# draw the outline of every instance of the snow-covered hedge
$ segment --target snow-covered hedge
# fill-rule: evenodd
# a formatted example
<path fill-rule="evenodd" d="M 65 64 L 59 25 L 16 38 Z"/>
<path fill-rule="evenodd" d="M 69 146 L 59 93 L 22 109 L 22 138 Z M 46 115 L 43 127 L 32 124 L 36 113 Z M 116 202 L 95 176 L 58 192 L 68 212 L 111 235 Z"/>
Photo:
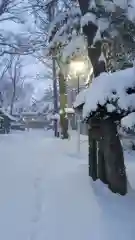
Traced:
<path fill-rule="evenodd" d="M 122 119 L 121 122 L 121 127 L 127 130 L 129 129 L 130 130 L 135 131 L 135 112 L 130 113 L 128 116 L 127 116 Z"/>
<path fill-rule="evenodd" d="M 135 88 L 135 68 L 133 67 L 134 68 L 130 68 L 112 73 L 103 73 L 99 76 L 93 80 L 93 81 L 87 89 L 79 94 L 76 99 L 74 106 L 76 108 L 81 105 L 83 104 L 83 119 L 86 119 L 92 116 L 99 115 L 100 115 L 101 109 L 101 107 L 103 111 L 104 109 L 105 115 L 110 115 L 113 113 L 122 114 L 122 116 L 126 116 L 129 113 L 134 111 L 135 109 L 135 93 L 129 94 L 131 89 L 134 90 Z"/>

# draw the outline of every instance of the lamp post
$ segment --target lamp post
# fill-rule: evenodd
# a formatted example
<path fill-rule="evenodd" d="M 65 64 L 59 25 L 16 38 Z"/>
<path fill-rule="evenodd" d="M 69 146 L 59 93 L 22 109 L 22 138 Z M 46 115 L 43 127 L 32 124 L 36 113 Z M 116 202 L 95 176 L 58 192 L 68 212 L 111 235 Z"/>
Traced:
<path fill-rule="evenodd" d="M 78 132 L 77 130 L 78 134 L 78 138 L 76 139 L 78 139 L 77 144 L 78 148 L 77 146 L 77 152 L 80 153 L 80 142 L 81 128 L 81 122 L 80 115 L 78 112 L 77 121 L 77 128 Z M 77 87 L 77 92 L 79 95 L 80 89 L 80 79 L 78 74 L 77 80 L 77 84 L 78 82 Z"/>
<path fill-rule="evenodd" d="M 86 69 L 85 62 L 83 61 L 71 61 L 69 68 L 69 76 L 70 74 L 73 78 L 77 79 L 77 94 L 79 94 L 80 90 L 80 76 L 83 77 L 83 73 L 84 75 Z M 77 152 L 80 153 L 80 139 L 81 131 L 81 127 L 80 123 L 81 123 L 80 115 L 78 112 L 77 119 L 77 134 L 78 132 L 77 136 L 78 134 L 77 139 Z"/>

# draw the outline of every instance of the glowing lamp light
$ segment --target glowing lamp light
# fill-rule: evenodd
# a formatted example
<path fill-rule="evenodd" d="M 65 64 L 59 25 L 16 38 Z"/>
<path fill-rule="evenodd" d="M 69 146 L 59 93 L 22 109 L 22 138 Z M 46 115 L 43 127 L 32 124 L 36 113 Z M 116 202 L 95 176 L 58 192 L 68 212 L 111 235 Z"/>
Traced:
<path fill-rule="evenodd" d="M 86 66 L 84 61 L 72 61 L 70 64 L 70 71 L 76 75 L 82 73 L 83 73 L 86 67 Z"/>

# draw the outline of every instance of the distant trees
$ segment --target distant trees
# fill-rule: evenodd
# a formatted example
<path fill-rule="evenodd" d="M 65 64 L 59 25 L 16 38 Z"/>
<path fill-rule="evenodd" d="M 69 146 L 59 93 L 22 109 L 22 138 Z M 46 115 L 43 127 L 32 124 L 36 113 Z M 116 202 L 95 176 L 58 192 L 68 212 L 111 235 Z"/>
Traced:
<path fill-rule="evenodd" d="M 17 55 L 9 55 L 8 58 L 2 58 L 1 68 L 0 85 L 0 96 L 1 106 L 9 109 L 9 110 L 11 114 L 14 112 L 15 108 L 19 109 L 28 106 L 30 103 L 30 99 L 33 93 L 33 89 L 32 84 L 26 82 L 26 79 L 30 77 L 29 76 L 24 74 L 23 70 L 24 70 L 23 62 L 23 58 L 21 56 Z M 5 66 L 2 65 L 5 64 Z"/>
<path fill-rule="evenodd" d="M 29 76 L 24 76 L 22 62 L 23 58 L 22 56 L 32 55 L 36 52 L 38 52 L 41 47 L 41 43 L 39 35 L 35 37 L 32 31 L 27 30 L 21 33 L 15 33 L 13 29 L 7 28 L 10 30 L 5 29 L 4 26 L 9 25 L 13 22 L 21 26 L 25 24 L 28 19 L 28 13 L 31 9 L 30 5 L 26 1 L 16 0 L 1 0 L 0 3 L 0 102 L 1 106 L 5 106 L 6 108 L 10 108 L 10 112 L 12 113 L 14 108 L 17 105 L 21 107 L 28 105 L 30 100 L 30 96 L 33 92 L 33 88 L 31 84 L 24 82 L 24 80 Z M 26 102 L 26 97 L 27 99 L 27 105 Z M 30 91 L 30 93 L 27 92 Z"/>
<path fill-rule="evenodd" d="M 15 101 L 17 101 L 17 86 L 19 85 L 20 89 L 23 85 L 24 78 L 23 80 L 21 72 L 22 70 L 22 66 L 21 59 L 19 55 L 15 56 L 16 55 L 11 55 L 10 58 L 10 65 L 8 69 L 8 73 L 7 76 L 11 82 L 12 87 L 11 90 L 11 100 L 10 109 L 10 113 L 12 116 Z"/>

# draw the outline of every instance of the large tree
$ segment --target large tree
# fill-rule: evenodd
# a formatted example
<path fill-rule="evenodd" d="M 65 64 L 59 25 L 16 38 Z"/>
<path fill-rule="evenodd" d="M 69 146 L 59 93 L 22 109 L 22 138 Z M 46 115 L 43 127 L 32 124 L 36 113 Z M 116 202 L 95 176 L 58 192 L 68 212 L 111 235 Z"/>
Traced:
<path fill-rule="evenodd" d="M 90 124 L 92 128 L 89 132 L 89 139 L 90 143 L 89 147 L 90 153 L 90 176 L 95 180 L 99 177 L 103 182 L 107 183 L 109 187 L 112 191 L 117 192 L 121 194 L 126 194 L 127 190 L 127 186 L 126 175 L 123 156 L 122 149 L 119 137 L 117 131 L 117 127 L 116 120 L 120 120 L 124 115 L 129 113 L 126 108 L 121 111 L 116 109 L 115 113 L 109 115 L 109 111 L 99 102 L 98 107 L 96 113 L 88 117 Z M 131 53 L 130 48 L 132 45 L 134 48 L 134 33 L 129 31 L 122 32 L 120 23 L 125 25 L 123 26 L 134 26 L 134 22 L 128 18 L 128 8 L 124 6 L 119 6 L 119 2 L 109 1 L 95 1 L 95 2 L 87 0 L 78 0 L 82 14 L 82 23 L 83 31 L 87 39 L 88 45 L 88 55 L 92 62 L 94 69 L 94 73 L 95 77 L 97 77 L 108 70 L 106 62 L 107 58 L 106 50 L 108 50 L 107 47 L 104 50 L 103 44 L 111 40 L 116 40 L 117 37 L 121 36 L 121 42 L 125 47 L 126 52 L 127 50 L 127 60 Z M 98 157 L 98 171 L 97 168 L 96 143 L 98 141 L 99 152 Z M 129 91 L 126 87 L 125 90 L 129 94 L 135 92 L 129 84 Z M 105 28 L 102 28 L 103 21 L 106 20 L 107 24 Z M 114 90 L 115 93 L 117 97 L 117 90 Z M 109 95 L 108 97 L 106 101 L 109 101 Z M 115 39 L 113 35 L 115 31 Z M 123 65 L 121 68 L 126 68 Z M 117 99 L 121 98 L 119 95 Z M 114 72 L 115 68 L 112 69 Z M 128 63 L 126 67 L 130 64 Z M 107 31 L 110 29 L 110 32 Z M 97 100 L 98 103 L 98 97 Z"/>

